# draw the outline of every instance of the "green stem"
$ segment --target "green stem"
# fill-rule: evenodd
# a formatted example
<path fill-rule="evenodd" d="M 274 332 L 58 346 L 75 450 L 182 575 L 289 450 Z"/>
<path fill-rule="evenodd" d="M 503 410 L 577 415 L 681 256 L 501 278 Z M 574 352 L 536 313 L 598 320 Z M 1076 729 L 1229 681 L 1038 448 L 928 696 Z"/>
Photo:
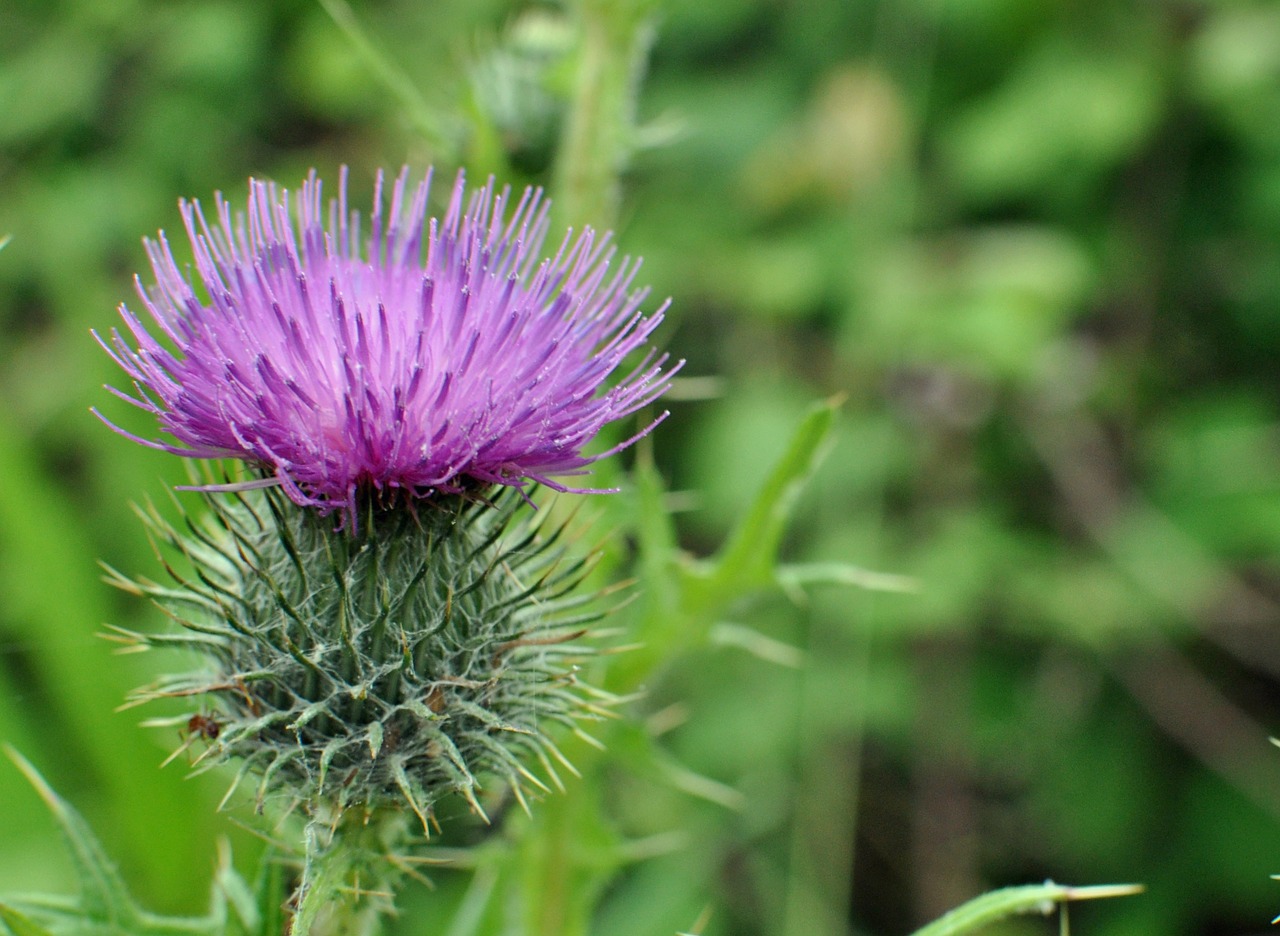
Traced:
<path fill-rule="evenodd" d="M 651 37 L 650 14 L 654 0 L 578 0 L 576 5 L 581 31 L 581 51 L 573 98 L 556 160 L 553 191 L 558 221 L 565 225 L 607 227 L 616 222 L 620 178 L 634 145 L 635 101 Z"/>
<path fill-rule="evenodd" d="M 399 874 L 387 857 L 406 833 L 403 817 L 395 812 L 378 812 L 367 815 L 353 809 L 334 825 L 313 820 L 306 830 L 307 858 L 290 936 L 372 936 L 380 931 L 380 916 L 390 910 Z"/>
<path fill-rule="evenodd" d="M 1058 905 L 1070 901 L 1131 895 L 1142 892 L 1142 885 L 1105 885 L 1085 887 L 1069 887 L 1048 881 L 1043 884 L 1012 887 L 987 893 L 964 904 L 915 932 L 914 936 L 959 936 L 975 932 L 986 926 L 1012 915 L 1026 913 L 1048 914 Z"/>
<path fill-rule="evenodd" d="M 536 833 L 525 824 L 518 834 L 520 844 L 512 856 L 518 869 L 521 892 L 526 896 L 525 915 L 521 931 L 529 936 L 585 936 L 590 930 L 592 912 L 617 868 L 614 849 L 617 844 L 606 821 L 597 783 L 570 778 L 571 787 L 566 793 L 550 796 L 538 805 Z"/>
<path fill-rule="evenodd" d="M 315 925 L 323 910 L 343 903 L 339 890 L 349 871 L 348 862 L 344 861 L 346 854 L 341 848 L 329 848 L 322 859 L 314 855 L 308 864 L 308 880 L 304 883 L 297 912 L 290 932 L 292 936 L 319 936 Z"/>

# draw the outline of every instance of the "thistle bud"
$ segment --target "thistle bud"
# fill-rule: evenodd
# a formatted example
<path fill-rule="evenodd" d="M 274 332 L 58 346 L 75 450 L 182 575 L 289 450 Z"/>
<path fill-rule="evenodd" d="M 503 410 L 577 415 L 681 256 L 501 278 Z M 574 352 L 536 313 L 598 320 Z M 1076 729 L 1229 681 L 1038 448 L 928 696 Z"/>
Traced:
<path fill-rule="evenodd" d="M 195 672 L 167 677 L 135 694 L 136 702 L 168 697 L 199 698 L 201 709 L 178 717 L 206 746 L 198 761 L 201 769 L 233 759 L 259 777 L 259 799 L 275 794 L 302 802 L 310 814 L 340 814 L 351 806 L 407 805 L 426 826 L 437 798 L 458 792 L 480 812 L 476 791 L 483 778 L 500 778 L 522 801 L 527 785 L 546 788 L 527 763 L 555 781 L 559 751 L 547 730 L 601 710 L 575 676 L 586 627 L 601 615 L 594 594 L 576 591 L 590 560 L 566 554 L 562 527 L 548 532 L 517 495 L 506 495 L 497 504 L 454 495 L 413 510 L 369 507 L 355 530 L 335 531 L 331 519 L 296 507 L 277 490 L 205 495 L 211 510 L 181 533 L 153 511 L 145 515 L 153 537 L 184 556 L 190 574 L 171 563 L 173 586 L 135 580 L 124 585 L 157 601 L 185 628 L 181 634 L 128 635 L 146 646 L 177 644 L 200 650 L 204 665 Z"/>

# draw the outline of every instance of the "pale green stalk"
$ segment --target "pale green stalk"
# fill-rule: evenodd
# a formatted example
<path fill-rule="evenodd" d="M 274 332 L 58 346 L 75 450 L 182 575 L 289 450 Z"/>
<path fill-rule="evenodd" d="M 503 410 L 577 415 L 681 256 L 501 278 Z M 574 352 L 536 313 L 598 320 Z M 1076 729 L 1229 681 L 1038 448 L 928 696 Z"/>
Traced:
<path fill-rule="evenodd" d="M 574 6 L 581 35 L 580 55 L 573 95 L 556 158 L 552 188 L 558 220 L 566 226 L 606 228 L 615 223 L 619 199 L 619 180 L 634 148 L 636 100 L 653 31 L 652 21 L 656 0 L 577 0 Z"/>
<path fill-rule="evenodd" d="M 355 901 L 342 892 L 355 869 L 356 858 L 351 849 L 345 846 L 331 849 L 319 860 L 314 862 L 313 876 L 301 897 L 291 932 L 297 936 L 337 936 L 342 933 L 354 936 L 369 936 L 376 932 L 376 916 L 365 909 L 358 909 Z"/>
<path fill-rule="evenodd" d="M 389 844 L 397 843 L 405 837 L 405 818 L 400 810 L 383 810 L 367 814 L 359 810 L 347 810 L 333 826 L 316 820 L 310 823 L 306 831 L 307 856 L 299 902 L 290 932 L 291 936 L 373 936 L 380 931 L 380 918 L 389 910 L 401 873 L 387 858 Z"/>

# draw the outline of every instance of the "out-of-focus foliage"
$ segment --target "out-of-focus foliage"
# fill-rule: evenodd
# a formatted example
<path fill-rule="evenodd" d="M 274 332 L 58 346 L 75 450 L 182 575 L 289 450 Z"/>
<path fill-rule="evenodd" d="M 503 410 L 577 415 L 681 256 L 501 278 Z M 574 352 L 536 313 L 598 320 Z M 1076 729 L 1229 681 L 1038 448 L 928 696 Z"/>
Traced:
<path fill-rule="evenodd" d="M 745 509 L 813 398 L 842 395 L 832 450 L 806 491 L 782 552 L 789 563 L 845 562 L 917 577 L 918 594 L 880 594 L 827 586 L 759 593 L 724 612 L 717 649 L 678 657 L 633 708 L 672 759 L 669 776 L 634 773 L 621 734 L 616 761 L 574 794 L 601 799 L 614 827 L 576 830 L 582 849 L 618 838 L 647 843 L 652 859 L 627 866 L 602 895 L 596 933 L 668 933 L 713 908 L 707 934 L 902 932 L 993 886 L 1039 880 L 1146 882 L 1146 896 L 1074 912 L 1077 930 L 1183 935 L 1262 927 L 1280 905 L 1280 754 L 1266 742 L 1280 720 L 1280 399 L 1273 363 L 1280 354 L 1280 7 L 1266 0 L 1138 2 L 839 0 L 671 0 L 660 7 L 618 234 L 659 294 L 676 297 L 666 340 L 699 381 L 652 440 L 684 549 L 708 554 Z M 99 625 L 160 626 L 157 615 L 98 583 L 95 559 L 132 571 L 155 567 L 128 504 L 183 480 L 173 460 L 122 442 L 86 414 L 115 374 L 86 332 L 109 327 L 143 260 L 138 237 L 178 223 L 175 197 L 239 192 L 251 172 L 294 185 L 313 164 L 327 177 L 343 162 L 366 192 L 373 166 L 437 162 L 547 183 L 576 47 L 570 12 L 551 4 L 354 2 L 358 27 L 415 94 L 395 96 L 321 5 L 303 0 L 7 0 L 0 9 L 0 234 L 11 234 L 0 267 L 0 729 L 101 832 L 140 898 L 156 909 L 203 912 L 216 835 L 231 832 L 246 863 L 255 845 L 212 811 L 222 787 L 154 768 L 172 744 L 111 711 L 156 663 L 111 655 Z M 0 765 L 0 889 L 55 889 L 68 878 L 48 819 L 18 773 Z M 417 933 L 442 905 L 465 910 L 485 882 L 440 871 L 437 892 L 408 893 L 396 932 Z M 623 529 L 635 528 L 638 494 L 604 508 Z M 536 821 L 571 821 L 574 812 L 553 797 L 535 809 Z M 445 843 L 481 834 L 462 818 L 446 823 Z M 151 428 L 121 406 L 111 415 L 144 434 Z"/>

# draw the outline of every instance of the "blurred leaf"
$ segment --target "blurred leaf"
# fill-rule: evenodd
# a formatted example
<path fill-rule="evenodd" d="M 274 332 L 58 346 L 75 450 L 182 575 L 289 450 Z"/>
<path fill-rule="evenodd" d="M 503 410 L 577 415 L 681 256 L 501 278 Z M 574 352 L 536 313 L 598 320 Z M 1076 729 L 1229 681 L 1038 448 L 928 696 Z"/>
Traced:
<path fill-rule="evenodd" d="M 776 236 L 722 246 L 718 253 L 709 253 L 705 274 L 708 288 L 718 297 L 740 307 L 745 311 L 767 317 L 787 320 L 807 317 L 821 301 L 826 284 L 826 273 L 820 254 L 814 250 L 811 238 L 807 234 L 790 238 Z"/>
<path fill-rule="evenodd" d="M 1280 435 L 1264 401 L 1251 394 L 1209 396 L 1205 395 L 1171 405 L 1160 423 L 1151 427 L 1148 451 L 1152 498 L 1197 540 L 1225 554 L 1247 557 L 1273 555 L 1280 546 Z"/>
<path fill-rule="evenodd" d="M 593 909 L 612 876 L 623 862 L 620 838 L 596 800 L 602 790 L 578 783 L 572 795 L 553 796 L 542 803 L 537 820 L 539 826 L 522 834 L 507 864 L 507 887 L 512 889 L 509 905 L 519 908 L 521 922 L 520 931 L 531 936 L 570 936 L 587 933 Z"/>
<path fill-rule="evenodd" d="M 367 112 L 378 99 L 381 85 L 343 32 L 334 29 L 332 21 L 325 18 L 315 18 L 305 21 L 296 39 L 288 65 L 289 82 L 294 94 L 312 111 L 328 119 L 353 119 Z"/>
<path fill-rule="evenodd" d="M 981 508 L 954 513 L 938 511 L 927 538 L 916 544 L 916 548 L 899 560 L 901 567 L 922 586 L 910 601 L 895 602 L 880 609 L 885 618 L 912 633 L 963 632 L 980 621 L 989 602 L 1001 594 L 1005 585 L 1015 579 L 1023 564 L 1019 558 L 1024 545 L 995 517 Z"/>
<path fill-rule="evenodd" d="M 30 144 L 43 135 L 64 127 L 71 122 L 89 119 L 101 93 L 107 67 L 103 47 L 88 37 L 66 32 L 50 34 L 0 62 L 0 142 L 8 144 Z"/>
<path fill-rule="evenodd" d="M 857 306 L 848 324 L 848 341 L 864 346 L 853 350 L 857 354 L 889 355 L 918 366 L 947 365 L 984 377 L 1030 382 L 1042 377 L 1049 353 L 1095 286 L 1095 271 L 1081 244 L 1057 230 L 1024 225 L 956 232 L 946 242 L 905 244 L 882 257 L 868 276 L 865 319 Z"/>
<path fill-rule="evenodd" d="M 144 912 L 134 901 L 115 866 L 84 819 L 67 802 L 59 797 L 30 763 L 7 745 L 6 753 L 33 786 L 58 823 L 71 856 L 80 891 L 74 902 L 61 897 L 31 896 L 10 899 L 10 903 L 26 909 L 27 914 L 55 920 L 58 931 L 89 936 L 225 936 L 229 922 L 227 908 L 229 899 L 245 932 L 256 936 L 257 915 L 246 887 L 231 868 L 229 850 L 223 847 L 210 912 L 206 917 L 168 917 Z M 21 926 L 35 926 L 22 915 L 0 903 L 0 917 L 18 935 L 44 933 L 43 929 L 22 930 Z"/>
<path fill-rule="evenodd" d="M 93 551 L 72 508 L 50 488 L 47 479 L 30 461 L 31 451 L 13 441 L 13 430 L 0 418 L 0 470 L 8 480 L 7 494 L 0 495 L 0 541 L 8 555 L 21 557 L 21 563 L 0 564 L 0 591 L 10 615 L 11 633 L 29 647 L 40 681 L 51 696 L 40 709 L 23 713 L 41 726 L 40 742 L 60 748 L 63 757 L 89 779 L 97 779 L 130 806 L 125 839 L 141 847 L 155 833 L 149 827 L 155 814 L 172 812 L 165 822 L 177 834 L 182 847 L 164 853 L 134 857 L 145 867 L 153 861 L 154 873 L 186 874 L 180 855 L 194 862 L 209 820 L 207 813 L 185 808 L 200 787 L 179 788 L 180 779 L 154 771 L 138 774 L 137 764 L 154 762 L 156 747 L 132 725 L 111 714 L 144 670 L 134 661 L 119 657 L 112 667 L 103 668 L 109 654 L 105 644 L 92 638 L 91 629 L 108 618 L 105 588 L 97 579 Z M 56 737 L 49 737 L 50 726 L 57 726 Z"/>
<path fill-rule="evenodd" d="M 693 581 L 703 580 L 707 589 L 725 594 L 743 592 L 771 581 L 779 547 L 801 492 L 828 450 L 838 401 L 830 400 L 813 406 L 802 419 L 764 484 L 717 554 L 695 573 Z M 696 598 L 691 604 L 698 606 Z"/>
<path fill-rule="evenodd" d="M 390 94 L 397 100 L 404 115 L 428 144 L 447 162 L 457 150 L 459 129 L 451 115 L 443 113 L 431 105 L 418 89 L 413 80 L 400 66 L 368 33 L 346 0 L 318 0 L 370 71 Z"/>
<path fill-rule="evenodd" d="M 142 932 L 139 913 L 114 865 L 106 856 L 100 844 L 83 819 L 70 805 L 57 796 L 31 764 L 10 747 L 6 753 L 36 790 L 57 821 L 72 858 L 75 874 L 79 884 L 79 898 L 75 909 L 62 911 L 68 918 L 94 922 L 112 933 Z"/>
<path fill-rule="evenodd" d="M 1003 85 L 956 116 L 940 138 L 947 167 L 961 192 L 978 205 L 1032 194 L 1051 199 L 1056 187 L 1091 184 L 1137 148 L 1160 116 L 1165 99 L 1160 65 L 1150 44 L 1135 36 L 1129 44 L 1112 46 L 1074 44 L 1053 35 L 1018 63 Z"/>
<path fill-rule="evenodd" d="M 12 936 L 52 936 L 50 931 L 34 923 L 24 915 L 12 908 L 0 903 L 0 920 L 8 929 Z"/>
<path fill-rule="evenodd" d="M 1044 915 L 1051 914 L 1059 903 L 1134 895 L 1142 892 L 1142 885 L 1106 885 L 1083 887 L 1070 887 L 1046 882 L 1042 884 L 1007 888 L 987 893 L 957 908 L 938 920 L 916 931 L 915 936 L 959 936 L 980 931 L 991 924 L 1011 915 L 1023 913 L 1038 913 Z"/>
<path fill-rule="evenodd" d="M 1270 151 L 1280 142 L 1277 120 L 1280 116 L 1280 12 L 1271 4 L 1222 5 L 1213 10 L 1204 26 L 1196 35 L 1189 59 L 1193 84 L 1201 97 L 1250 141 L 1262 144 Z"/>
<path fill-rule="evenodd" d="M 226 0 L 203 0 L 198 3 L 175 4 L 171 9 L 159 8 L 154 12 L 163 19 L 153 24 L 156 40 L 153 51 L 158 75 L 165 81 L 212 89 L 226 89 L 234 93 L 245 83 L 256 78 L 256 66 L 261 60 L 264 43 L 268 40 L 263 17 L 252 8 Z"/>
<path fill-rule="evenodd" d="M 757 152 L 743 174 L 744 195 L 767 213 L 810 200 L 826 210 L 845 206 L 876 191 L 890 172 L 897 168 L 907 146 L 908 118 L 902 92 L 883 70 L 849 63 L 833 69 L 822 80 L 803 120 L 786 126 Z"/>

